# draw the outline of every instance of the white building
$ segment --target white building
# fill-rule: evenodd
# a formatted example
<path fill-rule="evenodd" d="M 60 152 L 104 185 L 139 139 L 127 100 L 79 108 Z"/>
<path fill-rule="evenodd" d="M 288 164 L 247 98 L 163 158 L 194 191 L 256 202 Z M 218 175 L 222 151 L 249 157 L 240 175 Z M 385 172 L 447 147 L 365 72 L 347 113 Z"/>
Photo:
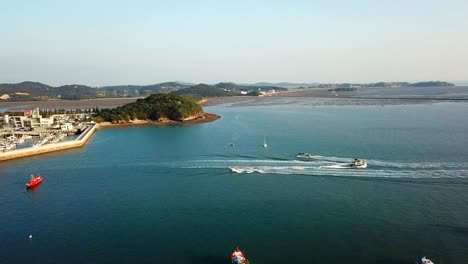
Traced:
<path fill-rule="evenodd" d="M 65 123 L 63 124 L 62 124 L 60 128 L 61 128 L 62 131 L 69 131 L 74 129 L 73 125 L 70 123 Z"/>
<path fill-rule="evenodd" d="M 9 115 L 5 114 L 3 118 L 3 123 L 2 123 L 4 127 L 9 127 Z"/>
<path fill-rule="evenodd" d="M 40 126 L 43 127 L 48 127 L 53 126 L 54 120 L 54 118 L 52 117 L 48 118 L 40 118 Z"/>

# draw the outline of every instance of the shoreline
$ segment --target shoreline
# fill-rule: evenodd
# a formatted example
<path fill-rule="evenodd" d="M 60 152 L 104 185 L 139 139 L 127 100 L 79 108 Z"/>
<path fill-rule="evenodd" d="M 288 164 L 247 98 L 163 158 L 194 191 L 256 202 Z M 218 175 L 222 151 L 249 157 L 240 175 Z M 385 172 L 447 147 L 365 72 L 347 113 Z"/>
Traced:
<path fill-rule="evenodd" d="M 38 147 L 32 147 L 14 150 L 7 152 L 0 153 L 0 162 L 11 160 L 24 158 L 33 156 L 37 156 L 57 152 L 81 148 L 86 144 L 93 135 L 95 131 L 103 129 L 122 128 L 137 126 L 153 126 L 178 125 L 189 125 L 206 123 L 216 121 L 222 117 L 218 115 L 209 113 L 204 113 L 203 117 L 185 121 L 175 121 L 171 120 L 160 122 L 141 120 L 134 121 L 133 123 L 129 123 L 113 124 L 109 122 L 103 122 L 95 124 L 89 127 L 79 136 L 75 140 L 49 144 Z"/>
<path fill-rule="evenodd" d="M 330 93 L 329 88 L 316 88 L 290 89 L 261 97 L 253 96 L 241 96 L 207 97 L 203 98 L 196 103 L 202 106 L 211 106 L 225 104 L 229 104 L 239 106 L 255 104 L 256 105 L 273 104 L 281 100 L 300 101 L 309 100 L 311 105 L 317 106 L 326 105 L 390 105 L 413 104 L 444 102 L 468 102 L 468 86 L 457 86 L 449 88 L 415 88 L 411 89 L 393 88 L 362 88 L 355 91 L 342 91 L 335 95 Z M 101 109 L 106 108 L 110 109 L 130 103 L 134 102 L 142 97 L 122 97 L 118 98 L 103 98 L 76 100 L 21 101 L 0 101 L 0 112 L 5 111 L 21 111 L 25 109 L 39 108 L 42 109 L 80 109 L 93 108 L 97 107 Z M 426 93 L 426 90 L 435 91 Z"/>
<path fill-rule="evenodd" d="M 200 117 L 195 119 L 184 121 L 179 121 L 169 120 L 161 122 L 148 120 L 136 120 L 130 121 L 126 123 L 119 123 L 103 122 L 99 123 L 97 129 L 102 129 L 121 128 L 139 126 L 154 126 L 177 125 L 186 125 L 199 124 L 211 122 L 215 121 L 221 118 L 221 116 L 214 114 L 208 113 L 204 113 L 203 117 Z"/>
<path fill-rule="evenodd" d="M 31 147 L 13 150 L 6 152 L 0 153 L 0 162 L 10 160 L 23 158 L 56 152 L 78 148 L 83 147 L 89 140 L 92 137 L 98 126 L 95 124 L 85 129 L 76 139 L 69 141 L 54 143 L 36 147 Z"/>
<path fill-rule="evenodd" d="M 266 106 L 281 105 L 304 105 L 316 107 L 325 106 L 381 106 L 404 105 L 435 104 L 434 103 L 468 103 L 468 96 L 453 97 L 431 96 L 412 96 L 408 95 L 404 96 L 398 96 L 386 95 L 376 96 L 358 95 L 344 92 L 337 96 L 330 96 L 328 91 L 326 92 L 322 90 L 309 91 L 300 90 L 302 91 L 288 91 L 280 92 L 276 94 L 262 97 L 246 97 L 242 96 L 222 97 L 216 97 L 208 98 L 203 102 L 203 106 L 214 106 L 226 104 L 230 107 Z"/>

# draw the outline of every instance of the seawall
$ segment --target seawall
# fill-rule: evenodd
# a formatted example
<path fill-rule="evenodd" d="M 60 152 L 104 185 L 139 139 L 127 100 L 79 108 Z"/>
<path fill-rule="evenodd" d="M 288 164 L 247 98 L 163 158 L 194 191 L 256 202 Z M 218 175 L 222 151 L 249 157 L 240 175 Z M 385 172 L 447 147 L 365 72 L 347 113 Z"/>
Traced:
<path fill-rule="evenodd" d="M 0 161 L 2 161 L 20 158 L 42 154 L 47 153 L 69 149 L 81 147 L 86 144 L 86 143 L 95 131 L 98 125 L 96 124 L 87 127 L 75 140 L 63 142 L 47 144 L 42 146 L 25 148 L 23 149 L 19 149 L 6 152 L 0 153 Z"/>

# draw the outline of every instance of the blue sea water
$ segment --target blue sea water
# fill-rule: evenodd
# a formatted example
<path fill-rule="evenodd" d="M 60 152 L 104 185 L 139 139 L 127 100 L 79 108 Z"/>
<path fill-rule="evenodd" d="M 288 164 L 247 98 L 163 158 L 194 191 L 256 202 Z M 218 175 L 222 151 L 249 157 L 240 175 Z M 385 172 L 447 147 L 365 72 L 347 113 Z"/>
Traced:
<path fill-rule="evenodd" d="M 271 263 L 414 263 L 417 257 L 426 255 L 436 263 L 468 263 L 468 123 L 466 119 L 468 103 L 439 103 L 432 104 L 381 106 L 335 106 L 279 105 L 232 107 L 228 105 L 207 107 L 205 111 L 221 115 L 221 119 L 215 122 L 196 125 L 107 129 L 98 131 L 84 148 L 0 163 L 0 263 L 230 263 L 229 256 L 236 245 L 243 249 L 252 264 Z M 367 159 L 369 166 L 366 170 L 333 169 L 356 158 Z M 40 173 L 45 181 L 37 189 L 25 192 L 24 185 L 30 174 Z M 311 152 L 317 159 L 307 161 L 295 159 L 297 152 Z M 231 173 L 229 167 L 236 167 L 247 172 L 238 174 Z M 269 148 L 263 149 L 264 137 Z"/>

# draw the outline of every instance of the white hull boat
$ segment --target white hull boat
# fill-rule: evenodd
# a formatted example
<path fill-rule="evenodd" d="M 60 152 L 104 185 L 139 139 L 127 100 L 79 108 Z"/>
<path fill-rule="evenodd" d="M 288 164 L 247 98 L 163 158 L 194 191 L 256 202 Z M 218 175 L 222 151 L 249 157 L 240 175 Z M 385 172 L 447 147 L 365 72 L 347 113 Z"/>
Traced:
<path fill-rule="evenodd" d="M 314 155 L 313 155 L 309 153 L 298 153 L 296 156 L 296 158 L 303 159 L 314 159 Z"/>
<path fill-rule="evenodd" d="M 417 264 L 434 264 L 433 262 L 425 257 L 421 257 L 423 258 L 419 258 L 417 261 Z"/>
<path fill-rule="evenodd" d="M 365 160 L 355 159 L 351 164 L 351 168 L 363 169 L 368 167 L 366 166 L 368 165 L 366 161 Z"/>

